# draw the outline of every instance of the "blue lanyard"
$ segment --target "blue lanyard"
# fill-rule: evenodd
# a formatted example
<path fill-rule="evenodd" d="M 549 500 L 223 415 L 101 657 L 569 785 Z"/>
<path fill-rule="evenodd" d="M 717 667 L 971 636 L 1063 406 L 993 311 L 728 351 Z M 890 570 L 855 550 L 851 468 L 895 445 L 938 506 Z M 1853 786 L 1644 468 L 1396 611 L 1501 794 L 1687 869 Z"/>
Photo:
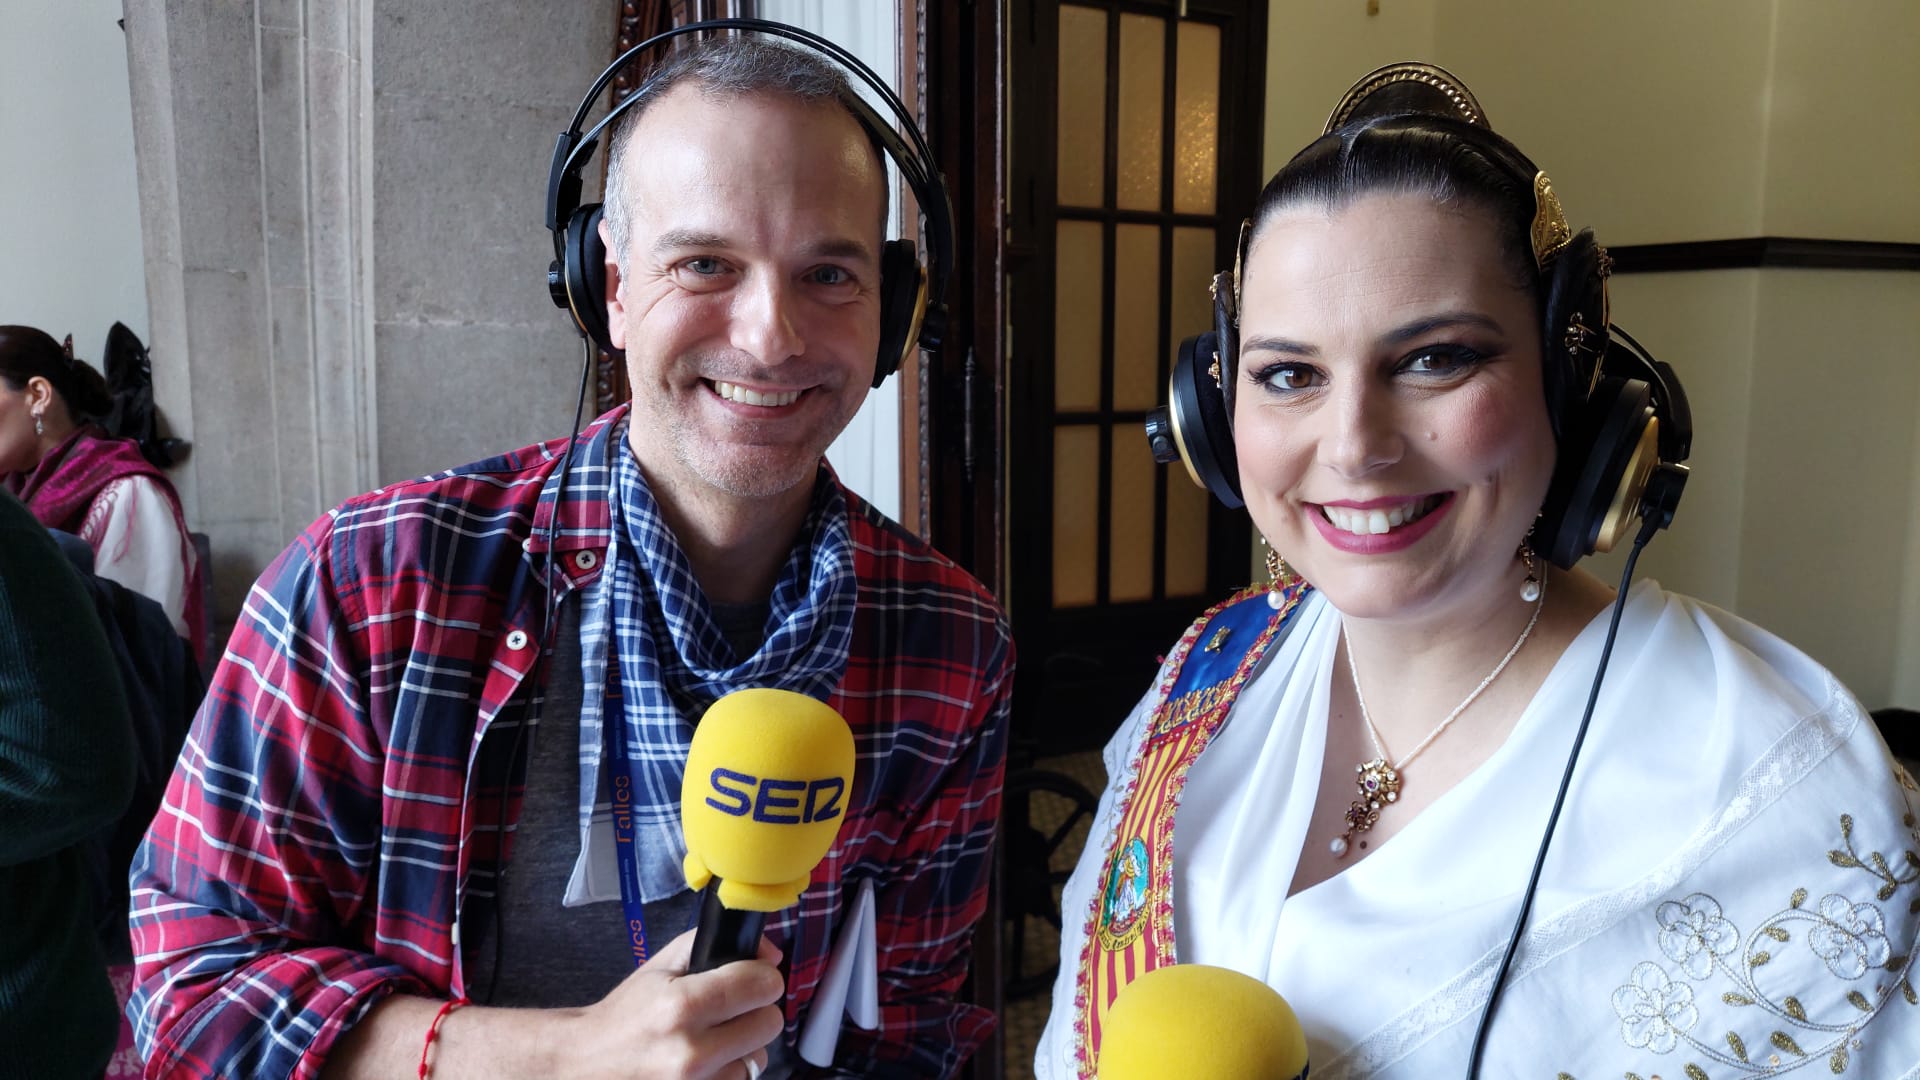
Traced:
<path fill-rule="evenodd" d="M 639 891 L 639 875 L 632 810 L 633 786 L 632 763 L 627 752 L 627 734 L 622 692 L 603 698 L 615 708 L 603 710 L 603 723 L 607 732 L 607 765 L 611 779 L 610 787 L 616 852 L 618 857 L 620 886 L 630 946 L 636 968 L 643 965 L 649 956 L 642 901 Z M 619 670 L 616 658 L 607 668 L 607 680 L 611 688 L 618 686 Z"/>

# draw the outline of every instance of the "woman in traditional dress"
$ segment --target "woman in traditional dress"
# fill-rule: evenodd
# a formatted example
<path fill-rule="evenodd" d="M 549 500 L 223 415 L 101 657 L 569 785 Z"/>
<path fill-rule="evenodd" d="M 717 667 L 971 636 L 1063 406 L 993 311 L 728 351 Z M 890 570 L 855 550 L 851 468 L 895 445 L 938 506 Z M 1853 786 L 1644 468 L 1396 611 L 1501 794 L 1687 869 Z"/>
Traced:
<path fill-rule="evenodd" d="M 23 501 L 44 526 L 81 536 L 94 552 L 93 572 L 160 603 L 173 625 L 199 654 L 204 626 L 197 561 L 176 491 L 162 471 L 144 458 L 132 440 L 113 438 L 93 422 L 111 410 L 112 400 L 103 376 L 73 355 L 71 336 L 62 344 L 37 328 L 0 325 L 0 484 Z"/>
<path fill-rule="evenodd" d="M 1264 980 L 1288 999 L 1306 1029 L 1314 1078 L 1466 1076 L 1484 1041 L 1478 1075 L 1560 1077 L 1920 1076 L 1920 1005 L 1908 976 L 1920 919 L 1920 799 L 1854 698 L 1812 660 L 1761 628 L 1640 579 L 1623 595 L 1574 564 L 1616 542 L 1645 543 L 1678 501 L 1690 422 L 1673 372 L 1609 335 L 1605 249 L 1568 228 L 1547 176 L 1488 126 L 1470 92 L 1439 68 L 1403 63 L 1368 75 L 1262 194 L 1234 272 L 1216 279 L 1220 346 L 1204 340 L 1188 386 L 1215 402 L 1217 445 L 1196 410 L 1178 435 L 1216 493 L 1245 506 L 1271 550 L 1272 584 L 1222 603 L 1193 626 L 1105 751 L 1110 781 L 1065 897 L 1062 967 L 1035 1071 L 1053 1080 L 1094 1075 L 1106 1010 L 1131 977 L 1171 962 L 1223 965 Z M 1144 903 L 1112 903 L 1144 854 Z"/>

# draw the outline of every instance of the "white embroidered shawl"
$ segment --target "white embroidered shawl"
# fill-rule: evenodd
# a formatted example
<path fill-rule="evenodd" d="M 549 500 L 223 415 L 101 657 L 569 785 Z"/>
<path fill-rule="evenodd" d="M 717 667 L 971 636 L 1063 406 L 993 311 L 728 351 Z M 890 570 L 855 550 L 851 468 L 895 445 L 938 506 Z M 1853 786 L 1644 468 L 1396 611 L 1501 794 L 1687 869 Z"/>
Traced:
<path fill-rule="evenodd" d="M 1609 673 L 1522 947 L 1503 993 L 1482 1076 L 1585 1080 L 1825 1076 L 1920 1079 L 1920 1007 L 1906 964 L 1920 947 L 1920 793 L 1894 763 L 1859 704 L 1823 669 L 1782 641 L 1728 614 L 1641 582 L 1631 593 Z M 1316 594 L 1193 771 L 1176 826 L 1175 941 L 1180 960 L 1229 966 L 1263 979 L 1286 995 L 1308 1032 L 1315 1079 L 1459 1077 L 1589 686 L 1605 630 L 1604 613 L 1564 653 L 1509 739 L 1485 764 L 1364 861 L 1293 898 L 1284 897 L 1303 843 L 1319 776 L 1339 615 Z M 1086 852 L 1065 892 L 1062 978 L 1035 1064 L 1038 1078 L 1071 1076 L 1072 962 L 1116 812 L 1112 792 L 1133 755 L 1150 702 L 1135 710 L 1106 750 L 1110 780 Z"/>

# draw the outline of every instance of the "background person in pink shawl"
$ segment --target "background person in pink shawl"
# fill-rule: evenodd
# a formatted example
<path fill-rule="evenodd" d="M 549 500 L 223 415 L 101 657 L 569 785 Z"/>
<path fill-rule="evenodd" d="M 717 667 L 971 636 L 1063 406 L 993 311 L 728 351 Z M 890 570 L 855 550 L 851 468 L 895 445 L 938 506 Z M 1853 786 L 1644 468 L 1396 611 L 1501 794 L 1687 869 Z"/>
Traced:
<path fill-rule="evenodd" d="M 107 413 L 113 403 L 105 380 L 98 371 L 73 356 L 71 336 L 63 345 L 36 328 L 0 325 L 0 484 L 20 499 L 44 526 L 81 536 L 95 553 L 94 572 L 161 603 L 174 627 L 199 653 L 204 631 L 198 568 L 178 495 L 162 471 L 144 458 L 133 440 L 113 438 L 93 421 Z"/>

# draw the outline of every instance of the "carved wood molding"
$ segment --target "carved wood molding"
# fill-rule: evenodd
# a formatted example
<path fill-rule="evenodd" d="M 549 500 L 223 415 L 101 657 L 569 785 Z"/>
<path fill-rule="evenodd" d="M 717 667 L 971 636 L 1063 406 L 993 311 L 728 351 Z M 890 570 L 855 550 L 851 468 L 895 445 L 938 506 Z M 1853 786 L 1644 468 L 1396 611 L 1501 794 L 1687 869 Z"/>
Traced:
<path fill-rule="evenodd" d="M 934 429 L 931 406 L 936 397 L 933 384 L 939 373 L 926 354 L 916 348 L 900 381 L 904 387 L 901 434 L 903 492 L 901 515 L 921 538 L 929 540 L 933 536 L 932 505 L 933 478 L 930 470 L 936 457 L 932 439 Z M 925 0 L 912 0 L 898 8 L 903 20 L 911 18 L 911 25 L 902 28 L 911 35 L 913 71 L 900 73 L 911 77 L 912 97 L 908 103 L 923 132 L 930 131 L 927 103 L 927 13 Z M 923 221 L 923 233 L 916 238 L 921 251 L 927 250 Z M 956 222 L 955 245 L 961 243 Z M 912 197 L 902 186 L 904 199 Z"/>
<path fill-rule="evenodd" d="M 640 42 L 683 22 L 682 14 L 687 6 L 684 0 L 621 0 L 614 58 L 622 56 Z M 617 104 L 628 96 L 659 61 L 661 49 L 657 47 L 641 60 L 638 67 L 631 67 L 617 76 L 613 84 L 612 104 Z"/>

